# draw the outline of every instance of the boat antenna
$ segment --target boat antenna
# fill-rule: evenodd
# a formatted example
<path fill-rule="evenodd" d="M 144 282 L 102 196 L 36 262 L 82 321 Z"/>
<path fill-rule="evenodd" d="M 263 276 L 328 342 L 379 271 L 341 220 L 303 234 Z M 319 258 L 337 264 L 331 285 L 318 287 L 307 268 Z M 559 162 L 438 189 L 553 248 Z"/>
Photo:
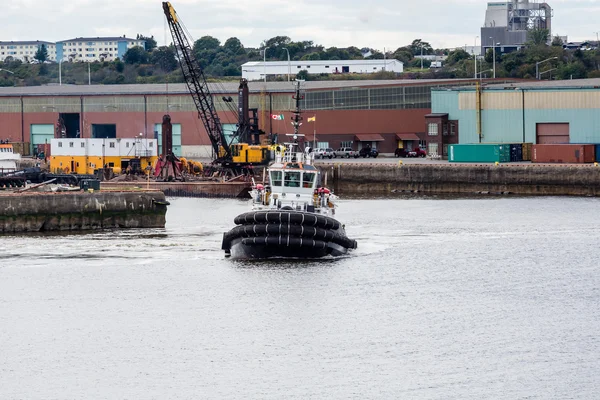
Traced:
<path fill-rule="evenodd" d="M 295 108 L 292 114 L 292 124 L 294 128 L 293 139 L 295 144 L 298 144 L 299 128 L 302 123 L 303 118 L 301 115 L 302 112 L 300 107 L 300 103 L 304 96 L 300 94 L 300 87 L 301 81 L 296 79 L 295 84 L 296 88 L 295 89 L 295 94 L 292 96 L 295 100 Z"/>

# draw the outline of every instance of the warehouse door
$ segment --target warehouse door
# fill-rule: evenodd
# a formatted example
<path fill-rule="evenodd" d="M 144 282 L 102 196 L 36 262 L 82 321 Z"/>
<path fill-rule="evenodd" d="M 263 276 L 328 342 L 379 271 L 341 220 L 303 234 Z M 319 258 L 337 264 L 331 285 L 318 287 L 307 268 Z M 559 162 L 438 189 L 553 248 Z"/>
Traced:
<path fill-rule="evenodd" d="M 116 124 L 91 124 L 92 132 L 92 138 L 99 138 L 112 139 L 116 138 Z"/>
<path fill-rule="evenodd" d="M 54 124 L 31 124 L 30 128 L 31 130 L 31 154 L 39 154 L 43 152 L 48 156 L 50 152 L 50 147 L 51 141 L 54 137 Z"/>
<path fill-rule="evenodd" d="M 568 143 L 570 142 L 569 129 L 569 123 L 536 123 L 536 144 L 555 144 Z"/>
<path fill-rule="evenodd" d="M 173 154 L 178 157 L 181 157 L 182 149 L 181 128 L 181 124 L 172 124 L 172 129 L 173 139 L 172 137 Z M 155 124 L 154 133 L 155 131 L 155 137 L 158 142 L 158 155 L 162 154 L 162 124 Z"/>

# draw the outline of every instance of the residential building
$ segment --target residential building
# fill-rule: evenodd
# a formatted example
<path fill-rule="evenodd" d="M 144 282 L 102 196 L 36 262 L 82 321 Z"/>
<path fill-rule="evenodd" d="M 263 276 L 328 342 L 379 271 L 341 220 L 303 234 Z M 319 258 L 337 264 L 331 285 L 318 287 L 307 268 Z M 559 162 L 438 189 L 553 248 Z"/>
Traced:
<path fill-rule="evenodd" d="M 47 49 L 49 61 L 56 61 L 56 47 L 55 43 L 37 40 L 35 41 L 0 41 L 0 61 L 5 61 L 7 57 L 12 57 L 13 60 L 19 60 L 25 63 L 34 62 L 37 51 L 44 45 Z"/>
<path fill-rule="evenodd" d="M 145 47 L 145 40 L 133 39 L 123 36 L 121 37 L 81 37 L 63 41 L 56 42 L 56 59 L 65 61 L 74 62 L 111 61 L 118 58 L 121 59 L 130 48 L 137 46 Z"/>

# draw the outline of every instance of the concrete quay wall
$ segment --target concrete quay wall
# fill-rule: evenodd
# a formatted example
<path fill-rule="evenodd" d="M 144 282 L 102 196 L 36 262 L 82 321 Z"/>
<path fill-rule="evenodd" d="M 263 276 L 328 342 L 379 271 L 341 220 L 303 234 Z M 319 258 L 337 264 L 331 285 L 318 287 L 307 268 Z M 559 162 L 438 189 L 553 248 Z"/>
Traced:
<path fill-rule="evenodd" d="M 339 164 L 319 166 L 322 172 L 327 174 L 327 184 L 340 194 L 357 195 L 376 193 L 380 194 L 407 191 L 412 192 L 461 194 L 474 193 L 507 193 L 530 195 L 555 195 L 600 196 L 600 168 L 593 165 L 501 165 L 486 164 L 482 165 L 414 164 L 394 165 L 390 164 L 340 163 Z"/>
<path fill-rule="evenodd" d="M 101 188 L 106 189 L 115 189 L 120 190 L 134 188 L 148 188 L 154 190 L 161 190 L 166 196 L 173 197 L 202 197 L 229 198 L 248 197 L 248 193 L 251 187 L 251 182 L 148 182 L 102 182 Z"/>
<path fill-rule="evenodd" d="M 167 206 L 164 193 L 157 191 L 132 191 L 130 192 L 93 192 L 36 193 L 6 194 L 0 194 L 0 233 L 34 232 L 49 231 L 74 231 L 119 228 L 161 228 L 165 226 Z"/>

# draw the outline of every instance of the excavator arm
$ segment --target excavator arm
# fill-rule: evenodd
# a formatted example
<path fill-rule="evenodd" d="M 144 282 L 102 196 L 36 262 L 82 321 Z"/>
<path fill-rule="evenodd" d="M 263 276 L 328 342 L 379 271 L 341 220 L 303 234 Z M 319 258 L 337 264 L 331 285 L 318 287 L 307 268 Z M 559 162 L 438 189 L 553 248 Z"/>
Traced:
<path fill-rule="evenodd" d="M 217 161 L 225 162 L 232 160 L 232 153 L 225 136 L 205 77 L 203 71 L 194 55 L 188 39 L 183 30 L 179 18 L 170 2 L 162 2 L 163 8 L 173 40 L 183 75 L 188 88 L 197 109 L 200 120 L 201 119 L 210 139 Z M 222 157 L 219 156 L 224 153 Z"/>

